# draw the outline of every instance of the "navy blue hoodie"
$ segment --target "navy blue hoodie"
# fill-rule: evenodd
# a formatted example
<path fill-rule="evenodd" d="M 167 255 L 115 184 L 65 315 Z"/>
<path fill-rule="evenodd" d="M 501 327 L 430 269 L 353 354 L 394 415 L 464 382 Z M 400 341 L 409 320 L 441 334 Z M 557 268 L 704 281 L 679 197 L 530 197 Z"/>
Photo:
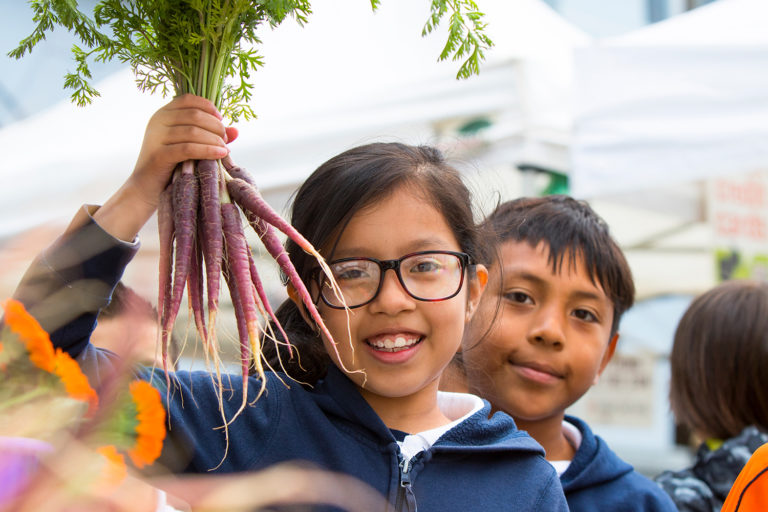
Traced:
<path fill-rule="evenodd" d="M 630 465 L 619 458 L 600 437 L 594 435 L 586 423 L 574 416 L 566 416 L 565 420 L 575 426 L 582 433 L 582 441 L 570 465 L 560 478 L 571 512 L 583 512 L 603 510 L 615 512 L 666 511 L 675 512 L 677 508 L 669 497 L 659 485 L 635 471 Z"/>
<path fill-rule="evenodd" d="M 175 471 L 196 473 L 258 470 L 279 462 L 303 460 L 325 469 L 351 474 L 378 490 L 397 510 L 444 511 L 494 510 L 566 511 L 567 507 L 557 474 L 543 457 L 543 449 L 527 433 L 517 430 L 511 417 L 500 413 L 489 418 L 489 404 L 444 434 L 431 448 L 414 456 L 408 468 L 401 465 L 399 448 L 392 433 L 365 401 L 353 383 L 332 365 L 327 376 L 310 391 L 294 383 L 288 388 L 271 375 L 267 380 L 267 392 L 230 425 L 228 455 L 220 465 L 226 447 L 216 393 L 207 372 L 179 372 L 172 376 L 175 384 L 168 409 L 171 427 L 160 462 Z M 96 388 L 120 363 L 115 356 L 88 343 L 99 309 L 105 305 L 124 268 L 138 248 L 138 243 L 129 244 L 111 238 L 85 212 L 81 212 L 65 234 L 36 260 L 23 279 L 16 295 L 52 334 L 53 343 L 76 357 Z M 241 404 L 241 376 L 231 376 L 232 394 L 223 404 L 228 418 Z M 165 397 L 165 376 L 159 371 L 152 382 Z M 249 396 L 259 388 L 259 381 L 250 379 Z M 147 380 L 153 375 L 149 368 L 139 372 Z"/>

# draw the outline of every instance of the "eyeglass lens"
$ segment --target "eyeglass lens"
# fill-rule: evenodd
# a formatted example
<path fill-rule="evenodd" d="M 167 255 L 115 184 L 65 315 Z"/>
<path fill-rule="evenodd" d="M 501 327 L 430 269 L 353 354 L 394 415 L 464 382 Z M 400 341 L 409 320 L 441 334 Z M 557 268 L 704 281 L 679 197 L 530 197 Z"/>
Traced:
<path fill-rule="evenodd" d="M 399 279 L 404 288 L 412 297 L 422 300 L 441 300 L 452 296 L 457 293 L 462 283 L 462 263 L 461 258 L 453 254 L 435 252 L 416 254 L 400 259 L 399 272 Z M 382 277 L 382 267 L 377 261 L 365 259 L 355 259 L 332 262 L 330 266 L 335 279 L 341 290 L 347 306 L 354 307 L 371 301 L 377 295 Z M 343 306 L 327 282 L 323 286 L 323 299 L 332 306 Z"/>

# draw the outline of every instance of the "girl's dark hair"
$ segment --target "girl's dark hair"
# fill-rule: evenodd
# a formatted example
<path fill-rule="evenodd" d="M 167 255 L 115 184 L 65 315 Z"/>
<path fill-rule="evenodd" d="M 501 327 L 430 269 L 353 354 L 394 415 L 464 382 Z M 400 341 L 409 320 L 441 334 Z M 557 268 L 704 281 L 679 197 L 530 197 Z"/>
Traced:
<path fill-rule="evenodd" d="M 737 436 L 746 426 L 755 426 L 768 431 L 768 314 L 768 284 L 749 281 L 730 281 L 719 285 L 696 298 L 687 309 L 677 327 L 670 359 L 671 367 L 670 404 L 678 422 L 701 435 L 723 439 Z"/>
<path fill-rule="evenodd" d="M 492 238 L 497 247 L 508 241 L 525 242 L 536 248 L 542 241 L 548 246 L 548 258 L 555 272 L 561 271 L 565 256 L 569 256 L 568 265 L 575 265 L 578 258 L 582 259 L 592 282 L 600 285 L 612 302 L 614 312 L 612 321 L 611 336 L 617 332 L 621 316 L 634 302 L 635 288 L 631 271 L 622 251 L 612 236 L 606 222 L 585 202 L 563 195 L 551 195 L 543 197 L 526 197 L 502 203 L 481 223 L 481 231 Z"/>
<path fill-rule="evenodd" d="M 428 146 L 412 146 L 399 143 L 373 143 L 348 150 L 332 158 L 316 169 L 297 191 L 293 202 L 291 223 L 328 260 L 332 259 L 335 243 L 354 214 L 386 198 L 404 185 L 423 194 L 423 198 L 442 214 L 457 240 L 462 252 L 467 252 L 475 263 L 483 263 L 485 259 L 473 214 L 471 196 L 458 171 L 446 162 L 439 150 Z M 285 300 L 275 313 L 298 353 L 291 358 L 284 347 L 276 348 L 274 343 L 264 343 L 264 358 L 276 370 L 284 369 L 290 376 L 301 382 L 312 384 L 325 375 L 330 359 L 318 334 L 304 321 L 297 306 L 290 300 Z M 318 266 L 316 260 L 288 239 L 285 246 L 291 261 L 303 282 L 309 283 L 313 269 Z M 391 222 L 402 222 L 399 218 Z"/>

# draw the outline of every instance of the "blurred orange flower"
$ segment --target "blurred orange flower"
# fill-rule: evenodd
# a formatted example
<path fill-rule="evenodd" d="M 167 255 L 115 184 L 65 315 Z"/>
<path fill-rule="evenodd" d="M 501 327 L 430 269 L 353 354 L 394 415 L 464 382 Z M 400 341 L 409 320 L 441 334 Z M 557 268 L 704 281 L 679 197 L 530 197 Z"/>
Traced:
<path fill-rule="evenodd" d="M 60 349 L 56 349 L 55 354 L 55 361 L 54 372 L 62 381 L 69 396 L 77 400 L 88 402 L 89 406 L 88 414 L 94 413 L 98 405 L 98 396 L 92 387 L 91 387 L 87 378 L 82 372 L 77 362 L 71 358 L 68 353 L 64 352 Z"/>
<path fill-rule="evenodd" d="M 4 322 L 6 327 L 20 338 L 26 347 L 30 359 L 38 368 L 58 376 L 64 385 L 68 395 L 72 398 L 89 404 L 89 413 L 94 412 L 98 404 L 98 398 L 96 393 L 90 385 L 88 379 L 82 372 L 78 364 L 66 353 L 59 349 L 54 349 L 48 334 L 34 317 L 28 313 L 22 303 L 13 299 L 8 299 L 2 304 L 5 310 Z"/>
<path fill-rule="evenodd" d="M 166 435 L 165 420 L 165 413 L 159 392 L 146 381 L 135 381 L 130 384 L 130 393 L 137 410 L 136 418 L 137 422 L 135 429 L 137 436 L 135 445 L 128 453 L 134 464 L 139 468 L 152 464 L 159 456 L 162 450 L 163 441 Z"/>
<path fill-rule="evenodd" d="M 4 323 L 12 332 L 16 334 L 25 345 L 29 354 L 29 359 L 38 367 L 48 372 L 53 372 L 55 365 L 55 358 L 54 349 L 48 334 L 40 325 L 35 318 L 28 313 L 21 302 L 13 299 L 8 299 L 2 304 L 5 311 Z"/>
<path fill-rule="evenodd" d="M 123 481 L 127 474 L 127 469 L 123 455 L 119 453 L 114 445 L 106 445 L 97 448 L 96 451 L 106 459 L 107 463 L 103 473 L 102 473 L 105 484 L 110 486 L 119 484 Z"/>

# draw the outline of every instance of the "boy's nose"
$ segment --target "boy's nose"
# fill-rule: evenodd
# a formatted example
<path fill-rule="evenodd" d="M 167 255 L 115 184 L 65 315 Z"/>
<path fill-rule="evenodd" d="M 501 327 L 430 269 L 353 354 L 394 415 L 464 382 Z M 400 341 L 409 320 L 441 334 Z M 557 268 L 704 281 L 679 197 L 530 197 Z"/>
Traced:
<path fill-rule="evenodd" d="M 564 346 L 565 336 L 562 327 L 562 321 L 554 312 L 543 310 L 536 315 L 535 320 L 529 331 L 528 338 L 530 343 L 548 346 L 559 350 Z"/>
<path fill-rule="evenodd" d="M 415 301 L 402 286 L 394 270 L 390 271 L 386 271 L 382 277 L 381 287 L 377 296 L 369 305 L 371 312 L 381 312 L 389 314 L 395 314 L 405 310 L 413 309 Z"/>

